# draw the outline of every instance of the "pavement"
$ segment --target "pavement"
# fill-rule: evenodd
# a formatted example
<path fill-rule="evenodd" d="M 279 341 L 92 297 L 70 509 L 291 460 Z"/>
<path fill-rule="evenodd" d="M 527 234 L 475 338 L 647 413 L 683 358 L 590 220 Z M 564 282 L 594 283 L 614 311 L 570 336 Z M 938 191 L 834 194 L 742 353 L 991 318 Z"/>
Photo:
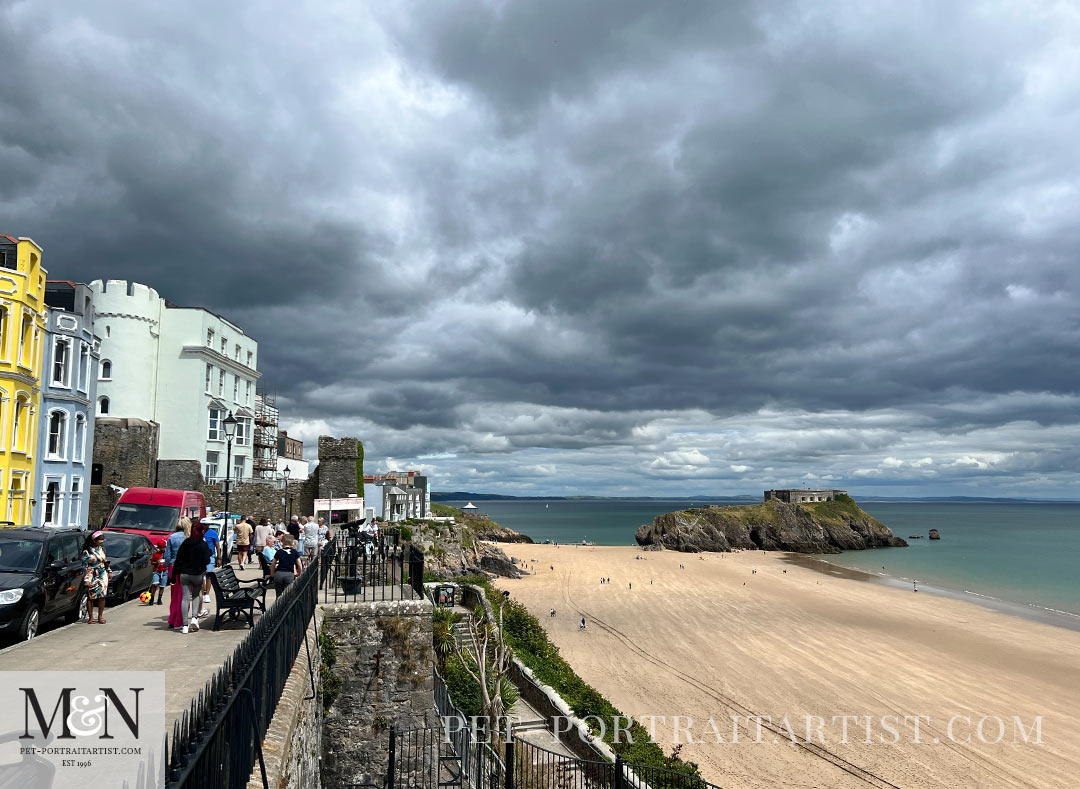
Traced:
<path fill-rule="evenodd" d="M 250 631 L 246 621 L 222 622 L 220 631 L 212 631 L 216 608 L 212 587 L 209 606 L 210 616 L 202 619 L 200 631 L 186 634 L 168 628 L 169 590 L 165 594 L 162 605 L 144 605 L 137 598 L 126 603 L 106 608 L 104 625 L 79 622 L 54 629 L 28 641 L 0 650 L 0 671 L 64 670 L 164 670 L 166 675 L 166 731 L 171 733 L 173 722 L 179 718 L 225 660 Z M 260 566 L 256 563 L 236 572 L 239 579 L 248 580 L 261 577 Z M 268 609 L 276 596 L 271 587 L 266 593 L 265 602 Z"/>

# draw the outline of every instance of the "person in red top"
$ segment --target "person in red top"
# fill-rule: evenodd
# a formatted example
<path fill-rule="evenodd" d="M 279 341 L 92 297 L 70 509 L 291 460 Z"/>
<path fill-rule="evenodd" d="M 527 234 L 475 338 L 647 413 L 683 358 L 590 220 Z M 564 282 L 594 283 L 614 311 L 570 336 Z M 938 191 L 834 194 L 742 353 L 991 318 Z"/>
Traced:
<path fill-rule="evenodd" d="M 149 605 L 154 605 L 156 593 L 156 603 L 161 606 L 164 589 L 169 585 L 168 578 L 168 568 L 164 556 L 166 540 L 159 540 L 155 546 L 155 551 L 151 557 L 152 577 L 152 584 L 149 590 L 150 594 Z"/>

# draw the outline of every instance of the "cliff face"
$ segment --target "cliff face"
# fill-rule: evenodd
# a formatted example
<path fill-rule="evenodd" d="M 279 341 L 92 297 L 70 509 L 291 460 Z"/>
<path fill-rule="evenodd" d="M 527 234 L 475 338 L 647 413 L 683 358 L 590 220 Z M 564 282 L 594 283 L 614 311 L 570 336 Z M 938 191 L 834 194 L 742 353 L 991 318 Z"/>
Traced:
<path fill-rule="evenodd" d="M 782 550 L 803 553 L 831 554 L 846 550 L 893 546 L 906 547 L 905 541 L 892 535 L 889 529 L 860 508 L 848 497 L 832 501 L 797 505 L 771 500 L 756 505 L 684 510 L 657 516 L 652 523 L 640 526 L 635 536 L 639 545 L 660 547 L 683 552 L 749 550 Z"/>

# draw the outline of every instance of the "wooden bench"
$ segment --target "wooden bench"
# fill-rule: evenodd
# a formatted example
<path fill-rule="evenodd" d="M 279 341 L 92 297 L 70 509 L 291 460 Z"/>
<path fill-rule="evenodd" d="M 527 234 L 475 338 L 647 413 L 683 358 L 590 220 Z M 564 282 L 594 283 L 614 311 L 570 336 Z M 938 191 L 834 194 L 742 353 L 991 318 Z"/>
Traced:
<path fill-rule="evenodd" d="M 241 581 L 230 566 L 226 565 L 210 573 L 211 582 L 215 593 L 217 609 L 213 630 L 218 631 L 223 615 L 230 620 L 235 620 L 245 616 L 250 627 L 254 627 L 253 617 L 256 605 L 264 614 L 265 610 L 265 588 L 259 579 Z M 258 584 L 253 588 L 242 587 L 241 584 L 253 584 Z"/>

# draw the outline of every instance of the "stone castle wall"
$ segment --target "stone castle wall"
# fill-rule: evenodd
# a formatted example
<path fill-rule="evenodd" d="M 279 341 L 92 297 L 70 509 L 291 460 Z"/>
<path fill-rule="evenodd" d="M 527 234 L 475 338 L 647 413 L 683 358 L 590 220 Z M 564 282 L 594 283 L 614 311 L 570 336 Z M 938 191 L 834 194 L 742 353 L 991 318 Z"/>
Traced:
<path fill-rule="evenodd" d="M 92 463 L 96 467 L 100 466 L 100 483 L 90 485 L 88 525 L 95 529 L 110 512 L 118 497 L 110 488 L 113 472 L 119 474 L 118 485 L 122 487 L 145 486 L 154 486 L 155 482 L 158 447 L 159 427 L 157 423 L 140 419 L 97 416 L 94 425 L 94 442 Z"/>
<path fill-rule="evenodd" d="M 318 498 L 345 498 L 352 494 L 363 495 L 363 491 L 357 491 L 356 472 L 356 465 L 359 454 L 359 439 L 348 437 L 337 439 L 327 436 L 320 436 L 318 440 L 319 471 L 318 488 Z"/>
<path fill-rule="evenodd" d="M 323 717 L 322 748 L 322 787 L 344 787 L 356 783 L 380 785 L 386 772 L 387 762 L 388 728 L 392 725 L 401 731 L 440 725 L 434 707 L 432 673 L 432 604 L 426 600 L 411 600 L 323 605 L 323 633 L 333 639 L 336 645 L 336 661 L 333 670 L 342 680 L 340 692 Z"/>

